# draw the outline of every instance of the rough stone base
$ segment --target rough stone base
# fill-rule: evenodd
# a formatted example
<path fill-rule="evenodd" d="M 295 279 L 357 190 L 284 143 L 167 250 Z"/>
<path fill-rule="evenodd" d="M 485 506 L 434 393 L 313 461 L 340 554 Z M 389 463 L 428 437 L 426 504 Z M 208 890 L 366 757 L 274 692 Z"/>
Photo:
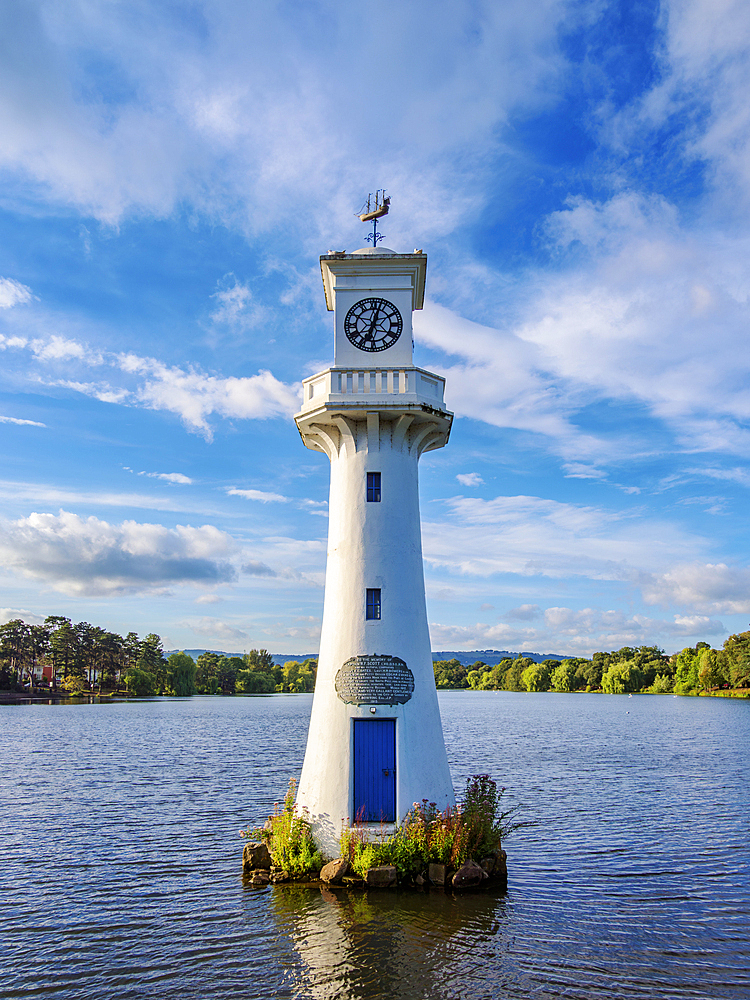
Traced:
<path fill-rule="evenodd" d="M 243 850 L 243 871 L 248 872 L 255 869 L 263 869 L 270 872 L 272 865 L 272 860 L 267 845 L 259 841 L 250 841 L 245 846 Z"/>

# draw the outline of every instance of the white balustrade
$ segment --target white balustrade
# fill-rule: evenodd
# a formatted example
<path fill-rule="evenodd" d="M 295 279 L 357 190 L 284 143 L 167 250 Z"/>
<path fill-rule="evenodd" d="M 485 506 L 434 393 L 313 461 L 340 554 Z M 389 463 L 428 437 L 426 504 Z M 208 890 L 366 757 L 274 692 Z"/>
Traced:
<path fill-rule="evenodd" d="M 303 381 L 303 410 L 335 398 L 343 401 L 342 397 L 401 396 L 413 396 L 422 401 L 443 403 L 445 379 L 437 375 L 418 368 L 389 368 L 345 369 L 327 369 Z"/>

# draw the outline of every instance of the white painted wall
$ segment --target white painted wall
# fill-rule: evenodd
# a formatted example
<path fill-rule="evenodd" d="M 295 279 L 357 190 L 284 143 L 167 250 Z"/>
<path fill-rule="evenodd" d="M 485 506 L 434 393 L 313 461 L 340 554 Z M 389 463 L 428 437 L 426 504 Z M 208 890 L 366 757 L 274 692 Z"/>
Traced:
<path fill-rule="evenodd" d="M 397 747 L 396 814 L 400 820 L 414 803 L 425 798 L 443 808 L 455 802 L 446 754 L 434 678 L 425 602 L 418 491 L 418 459 L 426 443 L 440 436 L 444 444 L 450 424 L 449 413 L 437 418 L 419 407 L 406 407 L 412 417 L 370 410 L 369 432 L 367 414 L 354 412 L 345 417 L 332 411 L 298 415 L 297 421 L 307 446 L 324 448 L 331 459 L 330 518 L 325 600 L 317 678 L 306 754 L 296 802 L 310 812 L 318 841 L 329 856 L 336 856 L 342 821 L 351 820 L 353 787 L 352 744 L 352 718 L 395 718 Z M 377 706 L 375 716 L 368 706 L 347 705 L 338 698 L 333 684 L 337 672 L 348 658 L 360 654 L 385 654 L 402 658 L 415 676 L 414 696 L 402 706 Z M 374 586 L 382 590 L 382 620 L 365 621 L 365 590 Z M 366 502 L 366 472 L 382 473 L 382 502 Z"/>

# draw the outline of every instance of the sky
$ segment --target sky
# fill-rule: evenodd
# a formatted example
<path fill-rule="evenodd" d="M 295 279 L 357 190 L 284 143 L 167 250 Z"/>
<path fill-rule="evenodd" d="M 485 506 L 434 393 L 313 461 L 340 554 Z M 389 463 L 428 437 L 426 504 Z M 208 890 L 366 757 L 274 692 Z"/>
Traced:
<path fill-rule="evenodd" d="M 62 615 L 118 632 L 159 633 L 167 647 L 316 652 L 325 578 L 329 462 L 304 448 L 294 424 L 302 379 L 332 363 L 332 316 L 325 308 L 318 256 L 367 245 L 356 211 L 371 190 L 387 188 L 392 211 L 382 222 L 386 247 L 428 255 L 426 308 L 415 314 L 415 363 L 446 377 L 446 404 L 456 414 L 449 445 L 420 460 L 420 490 L 428 613 L 434 650 L 508 649 L 578 655 L 630 645 L 658 645 L 670 652 L 747 629 L 750 612 L 750 355 L 747 350 L 750 270 L 750 6 L 740 0 L 503 0 L 356 0 L 320 2 L 101 0 L 1 0 L 0 5 L 0 621 Z"/>

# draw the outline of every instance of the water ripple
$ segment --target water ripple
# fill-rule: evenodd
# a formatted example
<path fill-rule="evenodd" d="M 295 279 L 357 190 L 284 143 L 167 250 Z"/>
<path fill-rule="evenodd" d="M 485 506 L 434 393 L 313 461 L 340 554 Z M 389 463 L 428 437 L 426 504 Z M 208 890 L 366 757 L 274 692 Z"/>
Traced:
<path fill-rule="evenodd" d="M 0 707 L 0 826 L 3 849 L 0 886 L 0 1000 L 55 997 L 64 1000 L 221 1000 L 232 997 L 477 1000 L 481 998 L 626 998 L 630 1000 L 739 1000 L 750 995 L 748 832 L 749 704 L 724 700 L 457 692 L 440 694 L 446 741 L 457 788 L 473 773 L 488 772 L 508 787 L 509 804 L 524 804 L 523 818 L 534 822 L 509 840 L 510 890 L 455 897 L 441 893 L 357 892 L 301 886 L 254 888 L 241 882 L 237 828 L 263 820 L 301 768 L 311 697 L 157 699 L 123 704 Z"/>

